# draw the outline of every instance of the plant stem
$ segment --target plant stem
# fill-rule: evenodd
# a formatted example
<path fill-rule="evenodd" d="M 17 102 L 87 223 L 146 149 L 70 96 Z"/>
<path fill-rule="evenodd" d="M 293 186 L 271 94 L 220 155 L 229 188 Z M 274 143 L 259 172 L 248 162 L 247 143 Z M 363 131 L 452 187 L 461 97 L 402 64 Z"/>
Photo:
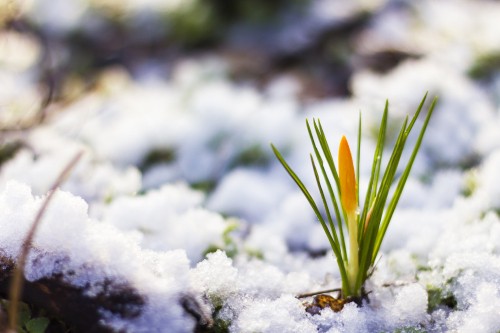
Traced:
<path fill-rule="evenodd" d="M 10 302 L 8 311 L 9 319 L 8 328 L 7 332 L 17 332 L 18 312 L 19 301 L 21 297 L 21 293 L 23 288 L 23 281 L 24 269 L 32 243 L 39 225 L 46 210 L 57 189 L 64 181 L 68 176 L 83 154 L 83 151 L 79 151 L 72 159 L 61 172 L 49 191 L 38 211 L 25 239 L 22 246 L 12 278 L 11 286 L 9 292 L 9 296 Z"/>
<path fill-rule="evenodd" d="M 356 211 L 348 214 L 348 222 L 350 250 L 350 253 L 348 265 L 349 285 L 351 296 L 358 296 L 359 292 L 356 287 L 356 282 L 358 274 L 359 266 L 359 259 L 358 254 L 359 250 L 358 237 L 358 230 L 357 215 Z"/>

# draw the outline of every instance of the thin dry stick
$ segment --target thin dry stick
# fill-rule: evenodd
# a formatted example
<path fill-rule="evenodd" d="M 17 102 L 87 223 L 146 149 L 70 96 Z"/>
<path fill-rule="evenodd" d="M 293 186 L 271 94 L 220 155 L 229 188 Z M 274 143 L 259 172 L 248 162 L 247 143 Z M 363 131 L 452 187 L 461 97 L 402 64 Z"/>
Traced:
<path fill-rule="evenodd" d="M 332 289 L 315 292 L 297 295 L 296 298 L 303 298 L 317 295 L 325 293 L 338 292 L 342 291 L 341 290 L 341 288 L 334 288 L 336 289 Z"/>
<path fill-rule="evenodd" d="M 17 332 L 18 311 L 18 307 L 24 280 L 23 278 L 25 265 L 35 234 L 45 212 L 56 190 L 66 179 L 83 154 L 83 151 L 79 151 L 61 172 L 56 180 L 53 184 L 43 202 L 36 215 L 33 223 L 24 241 L 18 258 L 16 267 L 13 275 L 9 292 L 10 300 L 8 315 L 9 315 L 9 332 Z"/>

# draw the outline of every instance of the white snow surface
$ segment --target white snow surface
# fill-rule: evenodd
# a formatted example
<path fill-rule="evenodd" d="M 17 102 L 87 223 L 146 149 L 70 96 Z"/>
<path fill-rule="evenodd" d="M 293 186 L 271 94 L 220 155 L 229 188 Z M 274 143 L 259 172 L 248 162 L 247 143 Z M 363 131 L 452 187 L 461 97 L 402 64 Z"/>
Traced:
<path fill-rule="evenodd" d="M 124 282 L 140 294 L 148 296 L 148 301 L 141 314 L 136 320 L 127 322 L 120 318 L 103 318 L 105 324 L 120 329 L 137 332 L 148 332 L 147 327 L 171 327 L 175 331 L 189 330 L 194 324 L 193 319 L 185 315 L 176 299 L 184 292 L 189 280 L 189 261 L 184 250 L 156 252 L 140 248 L 137 238 L 120 232 L 114 226 L 89 219 L 87 212 L 87 204 L 81 199 L 67 192 L 58 191 L 50 205 L 34 238 L 33 247 L 25 269 L 25 275 L 28 280 L 32 281 L 62 273 L 66 282 L 77 287 L 88 286 L 86 293 L 91 296 L 102 292 L 103 280 L 108 279 L 118 282 Z M 20 247 L 31 224 L 35 213 L 44 199 L 43 197 L 34 197 L 28 186 L 12 181 L 7 183 L 0 196 L 0 208 L 2 255 L 12 259 L 18 256 Z"/>
<path fill-rule="evenodd" d="M 180 298 L 190 295 L 231 332 L 492 332 L 500 332 L 500 75 L 480 84 L 466 73 L 483 55 L 499 51 L 498 3 L 482 1 L 428 1 L 390 7 L 371 21 L 371 29 L 360 35 L 358 42 L 369 50 L 397 45 L 422 57 L 405 61 L 383 75 L 364 68 L 354 73 L 350 83 L 352 96 L 303 103 L 298 96 L 297 82 L 281 78 L 262 91 L 250 85 L 235 84 L 228 78 L 221 59 L 189 60 L 176 65 L 169 80 L 140 81 L 116 69 L 103 73 L 100 86 L 66 105 L 54 105 L 55 111 L 43 125 L 26 132 L 25 145 L 0 168 L 0 254 L 14 260 L 35 215 L 60 171 L 79 150 L 85 154 L 55 195 L 35 237 L 25 274 L 30 282 L 62 273 L 67 284 L 87 287 L 87 296 L 99 294 L 105 279 L 127 284 L 146 300 L 139 317 L 127 320 L 103 311 L 103 324 L 128 332 L 192 332 L 196 321 L 180 304 Z M 363 114 L 363 135 L 360 188 L 365 189 L 375 144 L 372 129 L 378 126 L 386 98 L 390 104 L 389 126 L 394 126 L 415 110 L 425 91 L 440 98 L 413 170 L 385 238 L 378 263 L 367 284 L 370 299 L 361 306 L 349 302 L 338 314 L 328 309 L 314 316 L 307 313 L 298 294 L 340 287 L 340 275 L 326 237 L 306 201 L 274 157 L 268 143 L 273 143 L 310 188 L 315 182 L 308 155 L 312 151 L 304 121 L 319 117 L 336 154 L 336 143 L 344 134 L 355 143 L 359 111 Z M 42 98 L 31 68 L 40 55 L 40 44 L 13 33 L 5 37 L 23 50 L 23 56 L 15 60 L 8 48 L 0 48 L 1 120 L 5 125 L 25 120 L 33 105 L 39 105 Z M 62 20 L 56 7 L 35 19 L 41 22 L 55 20 L 51 28 L 62 34 L 80 28 L 90 2 L 82 0 L 73 3 L 55 2 L 56 6 L 66 6 L 71 14 Z M 176 10 L 180 2 L 147 1 L 150 7 L 166 12 Z M 50 8 L 45 1 L 27 8 L 31 16 L 39 6 Z M 129 1 L 132 12 L 141 11 L 140 1 Z M 147 159 L 158 152 L 167 156 L 155 163 Z M 356 6 L 368 6 L 366 1 L 356 1 Z M 409 137 L 409 147 L 417 139 Z"/>

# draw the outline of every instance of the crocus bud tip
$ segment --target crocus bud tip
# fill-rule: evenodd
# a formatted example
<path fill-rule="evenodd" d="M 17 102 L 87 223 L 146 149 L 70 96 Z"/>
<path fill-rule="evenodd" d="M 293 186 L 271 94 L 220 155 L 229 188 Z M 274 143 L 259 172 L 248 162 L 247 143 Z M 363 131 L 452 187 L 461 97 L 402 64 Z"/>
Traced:
<path fill-rule="evenodd" d="M 341 201 L 344 208 L 347 213 L 351 213 L 355 212 L 357 208 L 356 189 L 356 183 L 354 167 L 353 161 L 350 149 L 347 140 L 345 136 L 343 136 L 340 143 L 339 148 L 339 173 L 341 196 Z"/>

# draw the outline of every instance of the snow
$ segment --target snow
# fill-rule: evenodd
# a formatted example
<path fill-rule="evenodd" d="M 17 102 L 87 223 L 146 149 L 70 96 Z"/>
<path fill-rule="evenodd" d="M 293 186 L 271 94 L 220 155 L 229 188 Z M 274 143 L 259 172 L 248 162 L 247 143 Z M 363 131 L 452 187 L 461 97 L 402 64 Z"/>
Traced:
<path fill-rule="evenodd" d="M 299 331 L 302 332 L 316 332 L 316 327 L 312 323 L 308 321 L 299 300 L 290 295 L 286 295 L 273 300 L 264 300 L 260 302 L 254 302 L 247 306 L 242 312 L 231 328 L 232 330 L 242 332 L 264 332 L 268 333 L 275 332 L 285 332 L 290 333 Z"/>
<path fill-rule="evenodd" d="M 167 252 L 153 252 L 140 248 L 135 237 L 125 235 L 110 225 L 105 225 L 90 219 L 87 214 L 87 204 L 81 199 L 67 192 L 58 191 L 50 205 L 34 238 L 33 249 L 27 263 L 25 275 L 28 280 L 32 281 L 62 273 L 66 282 L 74 286 L 88 286 L 86 292 L 90 296 L 99 294 L 103 289 L 102 281 L 107 278 L 117 281 L 124 281 L 140 292 L 151 295 L 151 301 L 145 306 L 145 310 L 135 322 L 126 322 L 121 318 L 109 318 L 106 324 L 134 331 L 137 326 L 140 332 L 144 330 L 144 323 L 152 322 L 156 325 L 172 325 L 177 322 L 177 327 L 172 326 L 175 331 L 193 326 L 192 320 L 186 317 L 174 300 L 183 292 L 188 284 L 189 262 L 183 249 Z M 21 244 L 35 213 L 44 197 L 33 197 L 28 186 L 15 182 L 8 182 L 0 196 L 1 220 L 6 222 L 1 225 L 1 241 L 3 254 L 10 258 L 14 258 L 18 255 Z M 162 313 L 161 318 L 156 315 Z"/>
<path fill-rule="evenodd" d="M 496 285 L 489 283 L 481 283 L 475 290 L 475 295 L 473 302 L 462 318 L 457 318 L 457 316 L 453 315 L 448 319 L 448 327 L 457 331 L 458 332 L 478 332 L 476 331 L 491 332 L 498 331 L 500 328 L 500 320 L 498 320 L 498 307 L 500 304 L 499 291 Z"/>
<path fill-rule="evenodd" d="M 261 221 L 273 208 L 285 194 L 289 186 L 284 186 L 280 180 L 275 178 L 273 173 L 266 173 L 238 168 L 227 174 L 211 196 L 207 204 L 210 209 L 233 215 L 241 216 L 250 221 Z M 255 202 L 260 208 L 257 210 L 247 204 L 249 202 Z"/>
<path fill-rule="evenodd" d="M 128 194 L 137 192 L 141 186 L 141 175 L 135 167 L 128 167 L 122 170 L 116 168 L 106 161 L 98 162 L 88 154 L 84 154 L 82 160 L 72 174 L 69 180 L 62 187 L 89 201 L 98 200 L 108 200 L 120 194 Z M 37 154 L 26 149 L 19 151 L 14 158 L 8 161 L 3 167 L 3 171 L 0 177 L 0 184 L 4 185 L 11 180 L 15 180 L 29 184 L 35 194 L 42 194 L 48 191 L 62 169 L 80 149 L 66 141 L 66 145 L 57 145 L 44 152 L 40 158 Z M 45 136 L 44 143 L 51 139 L 50 136 Z M 85 147 L 81 147 L 84 152 Z"/>
<path fill-rule="evenodd" d="M 217 298 L 227 298 L 236 291 L 236 287 L 238 270 L 232 266 L 232 260 L 225 255 L 221 250 L 207 255 L 207 259 L 197 264 L 196 268 L 191 271 L 191 277 L 194 287 L 204 292 L 209 296 Z"/>
<path fill-rule="evenodd" d="M 471 332 L 498 332 L 500 328 L 500 140 L 500 93 L 498 72 L 490 82 L 473 79 L 466 73 L 483 55 L 498 51 L 498 3 L 464 1 L 427 1 L 383 7 L 384 1 L 369 4 L 365 1 L 350 2 L 343 12 L 325 11 L 331 1 L 317 1 L 309 9 L 311 17 L 321 16 L 325 26 L 365 8 L 381 8 L 355 40 L 364 53 L 391 48 L 420 54 L 418 58 L 405 60 L 384 74 L 354 65 L 349 96 L 303 101 L 300 82 L 284 73 L 263 87 L 233 82 L 225 60 L 209 57 L 172 64 L 167 78 L 148 75 L 160 69 L 155 67 L 133 76 L 118 68 L 102 71 L 94 87 L 65 102 L 51 105 L 50 117 L 42 124 L 18 134 L 24 144 L 13 156 L 0 164 L 0 255 L 15 260 L 26 234 L 51 185 L 74 154 L 83 150 L 82 158 L 55 195 L 38 230 L 24 275 L 30 282 L 61 275 L 66 284 L 81 287 L 89 298 L 101 295 L 105 279 L 128 286 L 144 300 L 139 317 L 126 319 L 102 308 L 102 323 L 118 331 L 145 332 L 157 331 L 192 332 L 197 322 L 181 305 L 182 298 L 193 298 L 216 322 L 225 324 L 231 332 Z M 305 199 L 273 156 L 269 143 L 277 147 L 307 186 L 316 186 L 308 155 L 312 151 L 304 120 L 320 119 L 336 157 L 336 144 L 343 134 L 355 143 L 360 110 L 363 117 L 360 175 L 361 194 L 365 190 L 375 145 L 373 130 L 378 126 L 386 98 L 390 101 L 389 131 L 407 115 L 413 113 L 425 92 L 440 97 L 420 152 L 383 243 L 376 267 L 366 286 L 370 294 L 361 307 L 349 302 L 340 313 L 327 308 L 314 316 L 307 313 L 298 294 L 340 287 L 341 281 L 335 259 L 320 224 Z M 0 122 L 6 127 L 28 121 L 43 99 L 36 67 L 43 49 L 38 41 L 16 32 L 0 32 L 0 42 L 10 47 L 0 48 Z M 93 1 L 27 4 L 23 12 L 33 21 L 60 36 L 87 29 L 84 21 L 96 7 Z M 110 12 L 122 10 L 138 21 L 142 11 L 156 9 L 165 15 L 182 9 L 179 1 L 128 1 L 126 5 L 111 0 Z M 50 9 L 37 16 L 38 8 Z M 417 139 L 410 136 L 408 147 Z M 14 48 L 22 55 L 14 58 Z"/>

